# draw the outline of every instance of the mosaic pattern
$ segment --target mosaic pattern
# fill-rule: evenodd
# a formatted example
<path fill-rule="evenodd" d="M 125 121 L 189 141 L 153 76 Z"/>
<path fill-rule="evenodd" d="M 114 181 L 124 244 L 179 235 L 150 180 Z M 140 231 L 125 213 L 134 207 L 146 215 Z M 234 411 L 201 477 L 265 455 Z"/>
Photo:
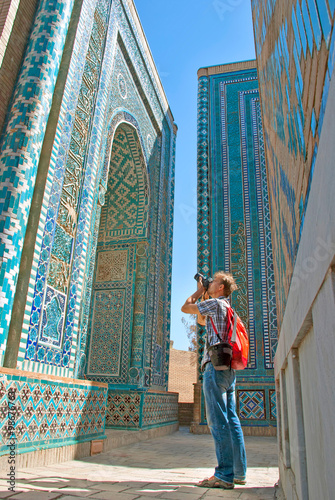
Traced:
<path fill-rule="evenodd" d="M 67 359 L 73 360 L 73 352 L 69 343 L 66 344 L 65 363 L 66 368 L 59 367 L 61 359 L 60 353 L 50 352 L 48 365 L 42 365 L 37 361 L 29 361 L 25 359 L 28 335 L 31 335 L 31 340 L 36 340 L 37 329 L 31 329 L 30 321 L 33 314 L 36 321 L 43 299 L 46 271 L 48 267 L 48 250 L 53 239 L 54 220 L 59 201 L 59 194 L 61 190 L 65 164 L 72 131 L 87 49 L 94 18 L 95 3 L 84 0 L 76 32 L 77 36 L 75 40 L 67 79 L 57 123 L 57 129 L 48 169 L 48 174 L 41 211 L 33 261 L 22 330 L 22 336 L 19 351 L 18 363 L 21 368 L 31 371 L 38 371 L 42 369 L 44 373 L 58 374 L 63 376 L 69 375 Z M 31 356 L 33 356 L 34 346 L 31 346 Z M 36 298 L 36 308 L 32 307 Z M 77 282 L 80 287 L 80 277 Z"/>
<path fill-rule="evenodd" d="M 210 229 L 209 221 L 208 198 L 208 160 L 209 142 L 208 129 L 209 107 L 209 97 L 208 92 L 209 82 L 207 77 L 200 77 L 198 83 L 198 94 L 197 143 L 197 228 L 198 232 L 197 245 L 197 263 L 198 269 L 201 274 L 208 275 L 210 271 L 209 251 L 210 245 L 209 233 Z M 198 325 L 198 376 L 202 379 L 202 373 L 200 369 L 204 349 L 206 329 Z"/>
<path fill-rule="evenodd" d="M 83 78 L 79 92 L 78 103 L 66 163 L 60 165 L 60 171 L 56 177 L 51 195 L 44 235 L 40 260 L 30 323 L 30 334 L 27 342 L 26 359 L 68 367 L 70 360 L 70 354 L 74 325 L 77 291 L 76 287 L 79 273 L 80 255 L 82 248 L 82 236 L 85 226 L 85 218 L 78 219 L 77 210 L 78 197 L 82 187 L 84 172 L 83 166 L 86 152 L 88 132 L 91 121 L 91 110 L 93 105 L 98 83 L 99 67 L 101 62 L 103 43 L 108 15 L 108 0 L 100 3 L 94 14 L 94 20 L 84 67 L 84 74 L 90 72 L 90 78 Z M 45 357 L 41 358 L 39 342 L 44 336 L 44 323 L 39 324 L 41 317 L 47 316 L 52 317 L 55 312 L 55 302 L 59 300 L 57 290 L 64 292 L 67 300 L 67 310 L 63 309 L 61 318 L 57 318 L 57 324 L 62 323 L 64 341 L 59 352 L 50 347 L 45 347 L 42 351 Z M 47 301 L 43 295 L 47 289 L 49 294 L 54 294 L 54 298 Z M 72 268 L 72 279 L 75 283 L 69 291 L 70 267 Z M 76 235 L 77 241 L 76 251 L 72 252 L 73 240 Z M 49 273 L 47 276 L 47 262 L 50 258 Z M 35 331 L 39 331 L 39 337 L 35 336 Z M 58 212 L 57 225 L 55 216 Z M 81 202 L 85 206 L 83 198 Z M 53 285 L 48 287 L 46 283 Z M 62 311 L 60 307 L 56 311 Z"/>
<path fill-rule="evenodd" d="M 273 224 L 273 236 L 276 252 L 274 256 L 278 299 L 278 317 L 282 318 L 285 306 L 295 259 L 303 226 L 315 161 L 328 97 L 330 80 L 333 72 L 335 58 L 334 3 L 326 0 L 296 0 L 286 3 L 284 7 L 277 1 L 252 0 L 252 7 L 260 86 L 266 130 L 269 182 L 272 188 L 270 199 Z M 278 37 L 274 41 L 268 27 L 274 25 L 278 27 Z M 263 49 L 271 36 L 272 53 Z M 298 169 L 304 175 L 296 176 Z"/>
<path fill-rule="evenodd" d="M 117 130 L 114 136 L 110 168 L 110 172 L 105 200 L 101 216 L 99 241 L 106 243 L 117 240 L 146 236 L 148 217 L 148 185 L 146 167 L 141 151 L 136 132 L 133 128 L 121 126 Z"/>
<path fill-rule="evenodd" d="M 76 222 L 76 240 L 71 237 L 70 219 L 66 214 L 66 203 L 61 202 L 67 199 L 69 184 L 66 180 L 66 173 L 65 164 L 77 161 L 80 155 L 71 153 L 74 135 L 81 130 L 78 119 L 82 118 L 85 129 L 85 116 L 80 116 L 80 100 L 83 95 L 83 85 L 87 85 L 89 100 L 94 93 L 94 80 L 97 70 L 93 71 L 94 63 L 99 64 L 98 50 L 87 70 L 87 61 L 91 61 L 89 54 L 94 40 L 98 48 L 102 39 L 100 35 L 104 29 L 102 21 L 106 17 L 105 3 L 100 3 L 98 14 L 93 3 L 89 5 L 84 2 L 83 7 L 83 17 L 88 17 L 92 22 L 85 25 L 85 29 L 80 33 L 83 39 L 79 48 L 75 45 L 73 58 L 78 64 L 81 58 L 81 70 L 85 73 L 84 84 L 75 86 L 76 79 L 64 94 L 64 99 L 70 96 L 69 105 L 73 106 L 70 116 L 66 116 L 66 131 L 59 131 L 62 147 L 55 151 L 56 170 L 50 179 L 52 187 L 49 195 L 47 207 L 47 218 L 44 226 L 45 230 L 40 250 L 36 244 L 36 254 L 40 260 L 37 269 L 37 279 L 34 283 L 34 288 L 30 291 L 29 302 L 34 295 L 33 303 L 27 306 L 26 317 L 36 321 L 39 317 L 47 289 L 57 291 L 58 297 L 60 293 L 67 295 L 70 290 L 71 297 L 67 296 L 67 304 L 75 306 L 72 311 L 62 311 L 62 317 L 60 322 L 55 318 L 55 324 L 64 324 L 63 333 L 59 336 L 63 349 L 57 352 L 48 348 L 47 343 L 43 343 L 44 350 L 37 356 L 38 335 L 44 335 L 40 325 L 31 323 L 29 327 L 29 335 L 25 325 L 20 352 L 20 356 L 27 358 L 22 365 L 27 368 L 40 370 L 39 361 L 47 362 L 50 367 L 47 371 L 53 373 L 68 374 L 67 370 L 72 368 L 76 358 L 76 367 L 86 359 L 87 331 L 91 293 L 89 284 L 93 281 L 94 260 L 91 264 L 91 256 L 95 249 L 91 242 L 96 240 L 93 225 L 97 219 L 98 199 L 93 180 L 98 178 L 103 173 L 101 166 L 105 159 L 109 157 L 109 150 L 114 134 L 109 140 L 105 131 L 113 133 L 115 128 L 104 125 L 109 119 L 113 120 L 119 105 L 126 105 L 133 114 L 117 113 L 119 118 L 121 114 L 139 130 L 138 122 L 134 119 L 134 115 L 138 117 L 144 132 L 138 134 L 142 150 L 148 162 L 148 166 L 153 165 L 150 181 L 153 199 L 158 195 L 159 190 L 163 190 L 163 184 L 156 185 L 155 177 L 164 179 L 157 167 L 156 160 L 161 161 L 161 170 L 166 169 L 171 181 L 172 164 L 169 157 L 172 153 L 171 140 L 166 143 L 167 148 L 161 158 L 150 154 L 159 151 L 160 144 L 158 140 L 151 140 L 156 136 L 156 131 L 148 118 L 147 111 L 138 97 L 138 93 L 124 58 L 125 51 L 133 50 L 134 42 L 127 34 L 127 44 L 120 47 L 116 45 L 115 32 L 109 30 L 105 39 L 105 54 L 98 77 L 102 83 L 98 92 L 95 97 L 95 113 L 90 113 L 92 120 L 90 128 L 92 134 L 91 141 L 92 145 L 86 150 L 84 162 L 86 166 L 85 174 L 81 173 L 81 193 L 85 196 L 79 203 L 84 208 L 80 212 L 80 217 Z M 154 205 L 150 215 L 152 231 L 150 238 L 154 243 L 157 238 L 157 233 L 163 230 L 157 215 L 157 209 Z M 156 363 L 156 367 L 160 367 L 159 382 L 163 387 L 165 382 L 168 351 L 164 345 L 163 364 Z M 149 368 L 151 351 L 157 349 L 149 338 L 145 344 Z M 114 2 L 115 9 L 111 11 L 110 27 L 121 13 Z M 157 253 L 149 255 L 150 267 L 155 266 L 160 254 L 159 249 Z M 64 217 L 59 218 L 55 227 L 54 222 L 60 200 Z M 173 205 L 170 198 L 166 210 L 170 211 L 170 215 L 166 218 L 167 224 L 171 224 L 171 214 L 173 214 Z M 68 271 L 72 262 L 77 262 L 70 284 Z M 90 273 L 89 279 L 83 282 L 83 265 Z M 126 12 L 122 11 L 122 24 L 127 24 L 132 21 L 126 18 Z M 138 217 L 148 217 L 145 207 L 140 209 Z M 76 345 L 77 331 L 79 327 L 79 317 L 81 318 L 78 350 Z M 171 126 L 164 125 L 164 136 L 171 133 Z M 148 291 L 148 298 L 154 303 L 152 286 Z M 83 315 L 79 316 L 80 312 L 84 308 L 80 303 L 80 297 L 84 298 L 85 307 Z M 162 275 L 160 279 L 167 284 L 168 289 L 170 280 Z M 107 190 L 102 177 L 99 189 Z M 59 198 L 60 189 L 63 183 L 63 198 Z M 143 185 L 142 196 L 150 187 Z M 169 321 L 160 320 L 166 329 Z M 164 340 L 168 334 L 168 329 L 161 335 Z M 52 301 L 52 311 L 59 310 Z M 71 76 L 78 73 L 76 69 L 69 72 Z M 142 135 L 152 139 L 143 142 Z M 77 217 L 71 208 L 67 212 Z M 169 251 L 171 256 L 171 241 L 168 241 Z M 27 349 L 24 341 L 24 335 L 28 341 Z M 90 252 L 85 253 L 85 248 L 91 248 Z M 81 144 L 81 135 L 76 143 Z M 45 280 L 48 271 L 48 286 Z M 89 69 L 90 75 L 86 79 L 86 74 Z M 92 214 L 91 222 L 87 214 Z M 107 114 L 103 114 L 104 105 Z M 162 259 L 166 260 L 166 251 Z M 41 336 L 39 343 L 43 345 Z M 115 81 L 117 88 L 113 88 Z M 123 89 L 127 89 L 126 96 Z M 163 195 L 159 201 L 162 203 Z M 149 278 L 152 280 L 153 272 Z M 141 61 L 137 56 L 136 61 Z M 44 357 L 40 356 L 44 351 Z M 168 296 L 170 291 L 166 290 Z M 78 51 L 83 47 L 82 52 Z M 117 99 L 121 99 L 120 104 Z M 94 171 L 98 167 L 99 171 Z M 45 321 L 42 326 L 44 329 Z"/>
<path fill-rule="evenodd" d="M 90 337 L 88 360 L 86 372 L 91 380 L 101 381 L 118 384 L 127 384 L 128 380 L 130 334 L 132 326 L 132 305 L 133 283 L 133 273 L 128 273 L 128 280 L 115 280 L 94 282 L 91 309 L 91 319 L 89 329 L 89 339 Z M 114 245 L 112 250 L 118 253 L 127 252 L 128 270 L 134 269 L 135 253 L 136 249 L 135 245 L 125 244 Z M 96 274 L 101 274 L 97 266 Z M 99 246 L 96 254 L 100 254 Z"/>
<path fill-rule="evenodd" d="M 233 273 L 239 288 L 232 296 L 232 303 L 248 327 L 250 344 L 248 368 L 238 374 L 238 388 L 243 389 L 257 383 L 273 384 L 273 362 L 277 341 L 277 327 L 272 248 L 268 199 L 268 192 L 263 135 L 256 68 L 240 63 L 237 70 L 220 74 L 214 73 L 199 79 L 198 118 L 198 270 L 211 275 L 222 269 Z M 200 360 L 203 351 L 205 328 L 198 328 Z M 266 400 L 263 401 L 263 414 L 255 412 L 263 422 L 266 412 Z M 252 422 L 257 425 L 257 418 Z"/>
<path fill-rule="evenodd" d="M 116 376 L 120 375 L 120 367 L 122 343 L 122 337 L 124 317 L 125 297 L 125 289 L 115 289 L 113 290 L 96 292 L 93 297 L 93 309 L 92 328 L 93 332 L 92 339 L 92 351 L 94 351 L 90 357 L 90 361 L 89 368 L 91 373 L 100 374 L 106 374 L 110 376 Z"/>
<path fill-rule="evenodd" d="M 177 420 L 177 405 L 157 394 L 144 402 L 144 391 L 154 385 L 163 391 L 167 389 L 170 315 L 175 145 L 176 129 L 165 97 L 158 85 L 154 67 L 148 58 L 145 38 L 133 19 L 127 2 L 122 0 L 83 0 L 68 68 L 61 68 L 66 77 L 59 110 L 52 109 L 51 120 L 55 131 L 34 251 L 18 359 L 19 368 L 48 375 L 84 377 L 117 385 L 120 394 L 135 386 L 142 390 L 137 422 L 126 400 L 130 426 L 162 425 Z M 66 31 L 57 33 L 59 19 L 55 17 L 55 57 L 61 58 L 72 1 L 63 10 L 60 0 L 56 6 L 66 19 L 60 22 Z M 36 121 L 40 135 L 33 162 L 37 167 L 47 119 L 40 110 L 49 111 L 54 87 L 50 86 L 49 102 L 37 103 L 40 122 Z M 55 391 L 56 417 L 49 423 L 53 433 L 63 421 L 62 407 L 58 407 L 58 395 Z M 143 413 L 148 404 L 155 409 L 151 422 L 147 412 L 145 423 Z M 57 429 L 56 439 L 66 444 L 73 436 L 64 436 Z M 124 427 L 128 418 L 119 405 L 117 411 Z M 55 73 L 50 79 L 56 79 L 60 64 L 54 59 L 51 66 Z M 20 207 L 21 213 L 29 214 L 29 205 Z M 110 426 L 119 426 L 114 417 L 108 420 Z M 92 429 L 85 419 L 84 427 L 88 435 Z M 19 100 L 26 94 L 18 86 Z M 86 419 L 86 406 L 78 406 Z"/>
<path fill-rule="evenodd" d="M 178 394 L 170 393 L 171 394 L 153 393 L 138 393 L 134 391 L 117 392 L 109 390 L 108 397 L 106 421 L 106 427 L 135 429 L 142 428 L 142 429 L 149 428 L 154 426 L 172 424 L 177 422 L 178 408 Z"/>
<path fill-rule="evenodd" d="M 132 347 L 131 352 L 131 367 L 138 367 L 138 371 L 131 370 L 131 375 L 135 382 L 144 377 L 141 369 L 142 365 L 144 336 L 145 330 L 145 310 L 146 300 L 147 280 L 148 252 L 148 243 L 141 243 L 137 244 L 136 253 L 136 268 L 135 289 L 134 294 L 135 296 L 133 312 Z"/>
<path fill-rule="evenodd" d="M 264 335 L 264 342 L 266 346 L 266 355 L 269 357 L 266 368 L 270 367 L 268 363 L 273 363 L 278 341 L 278 324 L 277 319 L 276 296 L 272 243 L 269 196 L 265 153 L 264 146 L 263 131 L 260 100 L 254 102 L 256 116 L 254 122 L 254 136 L 256 136 L 254 141 L 255 153 L 255 161 L 257 185 L 258 210 L 261 215 L 259 219 L 260 229 L 260 237 L 264 237 L 264 246 L 261 244 L 261 254 L 263 252 L 261 269 L 267 284 L 267 295 L 264 289 L 264 279 L 262 280 L 263 296 L 262 295 L 263 310 L 265 310 L 265 303 L 267 300 L 268 324 L 269 333 Z M 269 341 L 269 346 L 266 345 Z"/>
<path fill-rule="evenodd" d="M 238 415 L 241 420 L 255 420 L 257 421 L 265 419 L 265 395 L 263 390 L 255 391 L 249 391 L 237 390 L 238 404 Z"/>
<path fill-rule="evenodd" d="M 65 382 L 35 379 L 26 375 L 18 376 L 0 373 L 0 432 L 2 439 L 2 444 L 0 448 L 0 454 L 8 453 L 7 443 L 13 434 L 8 423 L 8 412 L 11 411 L 14 416 L 15 424 L 15 438 L 18 449 L 25 451 L 57 445 L 71 444 L 75 442 L 104 438 L 106 405 L 107 397 L 107 387 L 90 386 L 84 383 L 75 383 L 70 385 Z"/>
<path fill-rule="evenodd" d="M 144 396 L 143 419 L 143 427 L 151 426 L 155 426 L 160 424 L 175 423 L 176 421 L 176 416 L 178 413 L 178 394 L 147 394 Z"/>
<path fill-rule="evenodd" d="M 133 392 L 126 393 L 114 392 L 109 391 L 108 395 L 106 419 L 106 427 L 139 428 L 140 424 L 140 411 L 141 395 Z"/>
<path fill-rule="evenodd" d="M 53 93 L 59 68 L 73 4 L 73 0 L 66 2 L 54 0 L 45 0 L 40 2 L 24 60 L 21 69 L 9 113 L 0 151 L 0 182 L 1 186 L 0 225 L 1 250 L 0 293 L 0 348 L 2 357 L 5 348 L 21 257 L 23 244 L 35 182 L 40 153 L 51 106 Z M 43 58 L 44 64 L 40 64 Z"/>
<path fill-rule="evenodd" d="M 100 252 L 98 255 L 97 271 L 96 282 L 115 281 L 122 281 L 127 279 L 128 261 L 128 252 L 125 250 L 121 250 L 119 251 L 116 250 L 112 251 Z"/>
<path fill-rule="evenodd" d="M 277 412 L 276 407 L 277 409 L 276 402 L 276 391 L 274 390 L 269 390 L 270 404 L 270 419 L 272 420 L 276 420 L 277 418 Z"/>

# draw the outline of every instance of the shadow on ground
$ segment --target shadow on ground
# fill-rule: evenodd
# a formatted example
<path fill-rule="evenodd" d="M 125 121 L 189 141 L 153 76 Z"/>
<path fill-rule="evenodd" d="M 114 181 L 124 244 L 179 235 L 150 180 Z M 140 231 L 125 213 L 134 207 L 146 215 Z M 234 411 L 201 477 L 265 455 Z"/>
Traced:
<path fill-rule="evenodd" d="M 61 479 L 57 477 L 20 479 L 15 492 L 11 492 L 10 496 L 2 496 L 0 490 L 0 498 L 9 498 L 20 493 L 19 498 L 23 500 L 44 500 L 48 499 L 73 500 L 80 498 L 91 498 L 103 500 L 145 500 L 149 498 L 155 498 L 179 500 L 186 499 L 192 500 L 213 499 L 218 498 L 248 500 L 269 500 L 274 498 L 274 490 L 273 486 L 262 487 L 236 486 L 234 490 L 211 489 L 196 487 L 194 483 L 184 482 L 169 482 L 125 481 L 116 482 L 112 481 L 94 481 L 82 479 Z"/>
<path fill-rule="evenodd" d="M 274 498 L 274 486 L 278 479 L 277 452 L 276 438 L 266 437 L 245 437 L 248 463 L 247 484 L 243 486 L 236 486 L 234 490 L 210 489 L 197 487 L 196 483 L 213 474 L 216 463 L 213 442 L 210 435 L 191 435 L 186 428 L 171 435 L 140 442 L 115 449 L 109 452 L 80 460 L 75 460 L 22 470 L 18 472 L 15 492 L 8 492 L 8 485 L 5 480 L 0 480 L 0 498 L 15 498 L 25 500 L 75 500 L 79 498 L 86 498 L 102 500 L 146 500 L 150 498 L 177 500 L 231 499 L 248 500 L 269 500 Z"/>

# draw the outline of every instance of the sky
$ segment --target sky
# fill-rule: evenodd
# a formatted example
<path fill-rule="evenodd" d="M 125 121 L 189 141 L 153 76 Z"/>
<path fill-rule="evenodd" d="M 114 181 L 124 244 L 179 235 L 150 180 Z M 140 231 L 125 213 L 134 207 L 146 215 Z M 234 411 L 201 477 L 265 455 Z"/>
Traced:
<path fill-rule="evenodd" d="M 189 342 L 186 329 L 181 319 L 191 320 L 179 310 L 184 302 L 196 289 L 196 283 L 193 278 L 197 270 L 197 228 L 196 223 L 197 209 L 196 205 L 197 163 L 197 72 L 199 68 L 256 58 L 255 53 L 250 0 L 134 0 L 136 8 L 148 42 L 175 121 L 178 127 L 176 147 L 173 256 L 172 277 L 171 334 L 174 348 L 188 350 Z"/>

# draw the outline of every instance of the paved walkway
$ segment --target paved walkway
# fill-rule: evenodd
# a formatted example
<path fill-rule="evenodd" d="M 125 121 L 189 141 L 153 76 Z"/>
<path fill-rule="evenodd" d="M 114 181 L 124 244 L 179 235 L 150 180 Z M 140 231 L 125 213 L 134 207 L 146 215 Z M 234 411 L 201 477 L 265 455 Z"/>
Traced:
<path fill-rule="evenodd" d="M 18 471 L 18 479 L 16 485 L 16 493 L 8 492 L 6 481 L 0 480 L 0 498 L 9 498 L 27 500 L 45 500 L 49 499 L 76 500 L 80 498 L 108 500 L 148 500 L 154 498 L 177 500 L 220 499 L 261 500 L 274 499 L 274 485 L 278 479 L 276 438 L 267 437 L 246 437 L 246 443 L 248 463 L 247 486 L 236 486 L 234 490 L 210 489 L 196 487 L 194 483 L 213 474 L 213 468 L 215 464 L 214 451 L 211 435 L 191 435 L 186 427 L 181 430 L 171 435 L 125 446 L 103 454 L 75 461 L 70 461 L 43 467 Z"/>

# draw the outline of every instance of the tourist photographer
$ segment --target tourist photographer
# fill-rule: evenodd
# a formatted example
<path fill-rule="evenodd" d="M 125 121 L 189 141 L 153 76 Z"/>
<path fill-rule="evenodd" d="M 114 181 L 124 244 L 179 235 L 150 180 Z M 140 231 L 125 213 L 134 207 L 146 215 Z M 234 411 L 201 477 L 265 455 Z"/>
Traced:
<path fill-rule="evenodd" d="M 226 299 L 237 287 L 234 278 L 231 274 L 220 271 L 211 278 L 207 279 L 200 275 L 195 276 L 198 282 L 198 290 L 189 297 L 181 309 L 183 313 L 198 315 L 198 322 L 206 324 L 207 339 L 201 366 L 203 373 L 203 390 L 205 398 L 207 422 L 214 440 L 218 464 L 212 477 L 206 478 L 196 485 L 203 487 L 212 488 L 234 489 L 234 484 L 245 484 L 247 462 L 243 435 L 240 422 L 236 412 L 235 389 L 236 374 L 234 369 L 215 369 L 212 363 L 207 349 L 218 342 L 215 328 L 220 335 L 226 332 L 227 303 Z M 205 300 L 197 302 L 203 295 Z"/>

